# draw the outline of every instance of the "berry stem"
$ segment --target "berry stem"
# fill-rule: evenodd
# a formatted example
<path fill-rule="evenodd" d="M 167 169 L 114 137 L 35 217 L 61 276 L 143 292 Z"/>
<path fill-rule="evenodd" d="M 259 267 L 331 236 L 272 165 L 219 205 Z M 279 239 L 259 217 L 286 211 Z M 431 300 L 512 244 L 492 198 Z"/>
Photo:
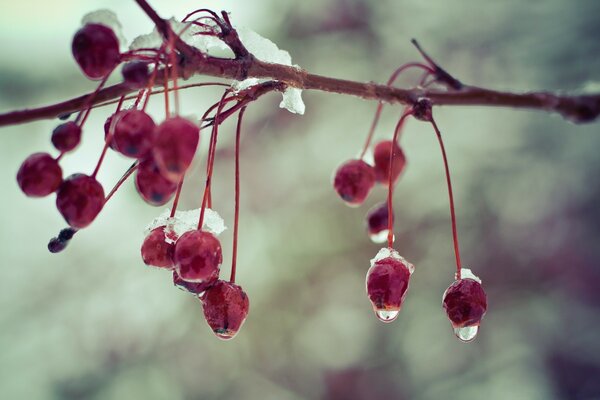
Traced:
<path fill-rule="evenodd" d="M 98 161 L 94 170 L 91 176 L 93 178 L 95 178 L 98 172 L 103 161 L 110 143 L 112 140 L 114 132 L 114 128 L 116 123 L 116 117 L 111 122 L 107 136 L 105 139 L 105 143 L 102 151 Z M 122 106 L 125 96 L 121 96 L 120 100 L 117 106 L 117 111 L 116 109 L 115 115 L 119 112 Z"/>
<path fill-rule="evenodd" d="M 96 96 L 100 91 L 106 83 L 108 79 L 114 70 L 114 68 L 108 72 L 103 78 L 98 85 L 94 92 L 91 93 L 81 109 L 85 111 L 80 112 L 74 122 L 79 125 L 80 128 L 82 128 L 91 112 L 93 101 Z"/>
<path fill-rule="evenodd" d="M 391 146 L 390 153 L 389 171 L 388 190 L 388 197 L 387 201 L 388 211 L 388 247 L 391 248 L 393 247 L 393 242 L 394 238 L 393 229 L 394 222 L 393 213 L 393 206 L 392 201 L 394 188 L 393 175 L 393 164 L 395 160 L 394 147 L 395 146 Z M 399 120 L 394 131 L 393 143 L 396 143 L 398 135 L 403 125 L 405 120 L 408 116 L 412 114 L 412 110 L 405 110 Z"/>
<path fill-rule="evenodd" d="M 177 188 L 173 202 L 171 211 L 170 215 L 170 219 L 174 217 L 177 209 L 180 196 L 182 188 L 184 181 L 185 175 L 184 175 L 179 182 Z"/>
<path fill-rule="evenodd" d="M 127 179 L 137 170 L 138 166 L 138 161 L 135 161 L 122 176 L 108 194 L 105 198 L 104 204 L 106 204 L 109 200 L 116 192 Z"/>
<path fill-rule="evenodd" d="M 169 77 L 168 72 L 168 68 L 165 67 L 163 70 L 164 74 L 164 85 L 165 89 L 164 93 L 165 109 L 165 113 L 166 119 L 170 118 L 170 114 L 169 97 L 168 92 L 169 94 L 169 81 L 168 83 Z"/>
<path fill-rule="evenodd" d="M 169 26 L 169 47 L 170 51 L 169 52 L 171 64 L 171 77 L 173 81 L 174 100 L 175 114 L 178 115 L 179 113 L 179 102 L 178 83 L 177 79 L 178 75 L 176 57 L 174 42 L 175 34 Z"/>
<path fill-rule="evenodd" d="M 461 263 L 457 230 L 454 201 L 449 168 L 447 157 L 440 130 L 432 117 L 430 121 L 434 129 L 438 139 L 442 153 L 445 170 L 449 199 L 453 240 L 456 263 L 456 279 L 461 280 Z"/>
<path fill-rule="evenodd" d="M 240 163 L 239 159 L 241 130 L 242 120 L 246 107 L 242 107 L 238 115 L 235 144 L 235 197 L 234 220 L 233 242 L 232 253 L 232 261 L 230 282 L 234 283 L 236 274 L 237 246 L 238 241 L 239 213 L 240 178 Z"/>

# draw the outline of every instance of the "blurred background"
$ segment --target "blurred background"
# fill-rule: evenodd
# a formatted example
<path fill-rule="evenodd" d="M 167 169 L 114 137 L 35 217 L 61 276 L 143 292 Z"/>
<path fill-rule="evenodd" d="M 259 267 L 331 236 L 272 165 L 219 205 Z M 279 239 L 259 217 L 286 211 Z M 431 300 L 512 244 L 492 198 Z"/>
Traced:
<path fill-rule="evenodd" d="M 248 109 L 242 147 L 241 222 L 237 281 L 250 296 L 250 314 L 240 334 L 231 342 L 218 341 L 204 321 L 199 301 L 172 286 L 171 274 L 144 266 L 139 253 L 144 227 L 164 209 L 145 205 L 129 181 L 89 229 L 78 234 L 63 254 L 49 254 L 45 245 L 65 224 L 54 205 L 54 198 L 26 199 L 14 181 L 20 162 L 35 151 L 53 151 L 49 139 L 57 120 L 36 122 L 1 129 L 0 180 L 2 187 L 0 239 L 0 399 L 462 399 L 600 399 L 600 207 L 600 125 L 577 126 L 546 113 L 477 107 L 447 107 L 434 110 L 446 141 L 453 178 L 463 262 L 482 278 L 490 304 L 477 341 L 464 345 L 455 338 L 440 303 L 443 291 L 452 282 L 454 269 L 447 195 L 441 157 L 435 136 L 428 125 L 410 120 L 401 141 L 409 163 L 395 191 L 397 249 L 417 267 L 400 317 L 391 325 L 377 321 L 365 294 L 364 281 L 370 260 L 381 247 L 368 241 L 363 218 L 370 206 L 384 199 L 385 191 L 377 187 L 363 207 L 350 210 L 336 196 L 329 181 L 336 166 L 359 153 L 377 104 L 346 96 L 305 91 L 306 114 L 299 117 L 277 107 L 281 96 L 273 93 Z M 312 72 L 351 80 L 384 82 L 397 65 L 420 59 L 408 40 L 415 36 L 439 63 L 464 82 L 496 89 L 578 91 L 600 83 L 600 1 L 563 1 L 444 2 L 343 0 L 153 1 L 160 15 L 182 17 L 199 6 L 230 10 L 233 22 L 251 28 L 291 52 L 293 61 Z M 50 2 L 0 0 L 0 112 L 58 102 L 94 89 L 79 71 L 70 54 L 70 41 L 84 14 L 103 7 L 117 11 L 128 41 L 153 27 L 133 1 L 65 0 Z M 233 211 L 232 123 L 222 127 L 213 188 L 215 208 L 231 227 Z M 102 124 L 113 108 L 95 110 L 86 124 L 82 146 L 63 161 L 64 174 L 92 171 L 103 143 Z M 181 208 L 197 208 L 201 200 L 206 141 L 185 185 Z M 181 94 L 184 115 L 198 116 L 221 95 L 214 89 L 193 89 Z M 112 186 L 130 162 L 110 153 L 98 176 L 107 189 Z M 385 111 L 376 138 L 389 138 L 401 109 L 389 106 Z M 225 256 L 221 275 L 229 276 L 231 228 L 221 235 Z M 155 120 L 165 118 L 161 97 L 149 104 Z M 400 84 L 409 87 L 418 76 L 407 74 Z"/>

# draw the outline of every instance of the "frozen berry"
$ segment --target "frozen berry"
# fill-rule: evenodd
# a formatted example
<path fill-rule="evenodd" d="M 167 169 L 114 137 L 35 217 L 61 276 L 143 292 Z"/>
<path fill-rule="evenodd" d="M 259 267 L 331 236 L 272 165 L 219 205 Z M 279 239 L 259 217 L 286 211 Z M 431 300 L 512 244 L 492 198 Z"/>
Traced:
<path fill-rule="evenodd" d="M 389 185 L 390 163 L 390 153 L 392 149 L 392 140 L 386 140 L 378 143 L 374 149 L 374 168 L 376 181 L 384 185 Z M 404 153 L 397 143 L 393 143 L 393 155 L 392 182 L 395 182 L 400 174 L 403 170 L 406 164 L 406 159 Z"/>
<path fill-rule="evenodd" d="M 115 149 L 126 156 L 134 158 L 139 158 L 147 154 L 151 149 L 153 144 L 155 124 L 151 117 L 143 111 L 134 109 L 123 111 L 116 115 L 116 119 L 114 128 L 113 139 Z"/>
<path fill-rule="evenodd" d="M 357 206 L 363 203 L 366 198 L 373 187 L 375 182 L 375 174 L 372 166 L 361 160 L 355 159 L 346 162 L 337 169 L 334 178 L 334 187 L 339 196 L 349 205 L 353 206 Z"/>
<path fill-rule="evenodd" d="M 166 226 L 161 226 L 152 230 L 145 238 L 141 247 L 141 252 L 142 258 L 145 264 L 151 266 L 169 269 L 173 268 L 174 243 L 168 243 L 166 240 L 166 236 L 164 230 Z"/>
<path fill-rule="evenodd" d="M 397 318 L 408 289 L 410 276 L 414 267 L 400 256 L 395 256 L 394 252 L 389 256 L 375 261 L 367 273 L 366 283 L 367 293 L 377 317 L 384 322 L 391 322 Z"/>
<path fill-rule="evenodd" d="M 181 117 L 174 117 L 166 120 L 157 126 L 153 154 L 157 164 L 164 176 L 174 182 L 179 182 L 194 158 L 199 139 L 199 128 L 191 122 Z"/>
<path fill-rule="evenodd" d="M 34 153 L 25 160 L 20 167 L 17 174 L 17 182 L 22 191 L 29 197 L 41 197 L 49 195 L 58 189 L 62 181 L 62 171 L 57 161 L 46 153 Z"/>
<path fill-rule="evenodd" d="M 70 121 L 60 125 L 54 129 L 53 134 L 52 132 L 51 140 L 55 148 L 61 152 L 67 152 L 72 150 L 80 143 L 81 133 L 81 128 L 74 122 Z"/>
<path fill-rule="evenodd" d="M 64 180 L 60 186 L 57 193 L 56 204 L 59 211 L 71 227 L 78 228 L 83 228 L 92 223 L 103 207 L 105 198 L 103 189 L 100 183 L 93 177 L 82 174 L 73 174 Z"/>
<path fill-rule="evenodd" d="M 387 240 L 389 229 L 388 206 L 388 202 L 384 202 L 377 204 L 369 210 L 366 217 L 367 229 L 370 239 L 375 243 L 382 243 Z"/>
<path fill-rule="evenodd" d="M 135 186 L 142 199 L 149 204 L 156 206 L 162 205 L 168 202 L 174 194 L 177 188 L 177 184 L 165 178 L 160 172 L 158 167 L 152 158 L 150 158 L 140 161 L 135 176 Z"/>
<path fill-rule="evenodd" d="M 239 285 L 229 282 L 219 280 L 202 295 L 201 298 L 205 319 L 217 337 L 224 340 L 232 339 L 237 333 L 243 324 L 248 314 L 249 308 L 249 298 Z"/>
<path fill-rule="evenodd" d="M 473 340 L 477 334 L 479 325 L 487 309 L 487 297 L 481 283 L 469 278 L 465 278 L 453 282 L 444 293 L 442 305 L 453 326 L 455 333 L 460 340 L 467 342 Z"/>
<path fill-rule="evenodd" d="M 173 282 L 175 286 L 182 290 L 193 294 L 199 296 L 205 292 L 209 288 L 218 280 L 219 271 L 217 269 L 214 274 L 202 282 L 189 282 L 184 280 L 178 275 L 176 271 L 173 271 Z"/>
<path fill-rule="evenodd" d="M 149 64 L 144 61 L 133 61 L 125 64 L 122 69 L 122 73 L 124 81 L 131 89 L 139 89 L 145 87 L 148 83 L 150 74 L 149 69 Z"/>
<path fill-rule="evenodd" d="M 107 26 L 100 24 L 90 23 L 81 28 L 74 36 L 72 44 L 72 52 L 75 59 L 86 76 L 91 79 L 101 79 L 113 69 L 119 63 L 120 57 L 118 40 L 114 32 Z"/>
<path fill-rule="evenodd" d="M 202 282 L 211 278 L 215 273 L 219 271 L 222 260 L 222 252 L 219 240 L 211 233 L 199 230 L 185 232 L 176 242 L 174 259 L 176 271 L 182 279 L 191 282 Z"/>

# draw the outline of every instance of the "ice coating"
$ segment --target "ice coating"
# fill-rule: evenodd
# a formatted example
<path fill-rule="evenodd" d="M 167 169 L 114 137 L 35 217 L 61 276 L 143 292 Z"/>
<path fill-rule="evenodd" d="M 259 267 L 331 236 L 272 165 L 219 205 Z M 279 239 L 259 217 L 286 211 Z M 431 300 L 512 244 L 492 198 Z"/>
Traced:
<path fill-rule="evenodd" d="M 176 211 L 174 218 L 170 218 L 171 209 L 167 208 L 147 226 L 145 227 L 144 234 L 147 235 L 156 227 L 165 226 L 168 231 L 175 233 L 175 238 L 180 237 L 183 233 L 197 229 L 198 222 L 200 213 L 200 209 L 189 210 L 185 211 Z M 202 229 L 217 236 L 223 232 L 226 228 L 224 221 L 218 213 L 210 208 L 206 208 L 205 211 Z M 166 235 L 166 243 L 174 243 L 172 235 Z"/>
<path fill-rule="evenodd" d="M 475 281 L 481 284 L 482 283 L 481 279 L 474 274 L 472 273 L 471 269 L 465 268 L 461 268 L 461 279 L 470 279 Z"/>
<path fill-rule="evenodd" d="M 296 114 L 303 115 L 305 111 L 305 105 L 301 97 L 302 91 L 297 88 L 288 88 L 283 92 L 283 96 L 282 100 L 279 105 L 280 108 L 284 108 L 289 111 Z"/>
<path fill-rule="evenodd" d="M 396 250 L 392 248 L 385 247 L 381 248 L 374 258 L 370 260 L 371 268 L 374 264 L 383 259 L 391 257 L 401 261 L 408 269 L 411 275 L 414 271 L 414 266 L 403 258 Z"/>
<path fill-rule="evenodd" d="M 234 80 L 231 85 L 231 86 L 234 92 L 237 93 L 248 88 L 258 84 L 260 83 L 260 80 L 256 78 L 249 78 L 242 81 L 240 81 Z"/>
<path fill-rule="evenodd" d="M 82 18 L 82 25 L 90 23 L 102 24 L 112 29 L 119 41 L 120 46 L 123 47 L 126 42 L 125 38 L 122 31 L 122 26 L 118 19 L 117 15 L 112 11 L 108 9 L 101 9 L 85 14 Z"/>

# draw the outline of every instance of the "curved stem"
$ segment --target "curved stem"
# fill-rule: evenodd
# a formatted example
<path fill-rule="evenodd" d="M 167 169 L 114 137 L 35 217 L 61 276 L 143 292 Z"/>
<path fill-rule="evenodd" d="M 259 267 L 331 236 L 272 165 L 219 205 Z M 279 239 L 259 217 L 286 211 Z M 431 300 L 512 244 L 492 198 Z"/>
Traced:
<path fill-rule="evenodd" d="M 139 163 L 138 161 L 135 161 L 122 176 L 108 194 L 105 198 L 104 204 L 106 204 L 113 196 L 116 192 L 127 179 L 137 170 Z"/>
<path fill-rule="evenodd" d="M 184 175 L 179 182 L 177 188 L 173 202 L 171 211 L 170 215 L 170 219 L 174 217 L 177 209 L 180 196 L 182 190 L 183 182 L 184 184 L 185 173 Z"/>
<path fill-rule="evenodd" d="M 233 242 L 232 253 L 232 261 L 230 282 L 235 283 L 236 270 L 237 250 L 239 218 L 239 206 L 240 184 L 240 166 L 239 157 L 242 120 L 246 107 L 242 107 L 239 113 L 236 130 L 235 147 L 235 197 L 234 220 Z"/>

